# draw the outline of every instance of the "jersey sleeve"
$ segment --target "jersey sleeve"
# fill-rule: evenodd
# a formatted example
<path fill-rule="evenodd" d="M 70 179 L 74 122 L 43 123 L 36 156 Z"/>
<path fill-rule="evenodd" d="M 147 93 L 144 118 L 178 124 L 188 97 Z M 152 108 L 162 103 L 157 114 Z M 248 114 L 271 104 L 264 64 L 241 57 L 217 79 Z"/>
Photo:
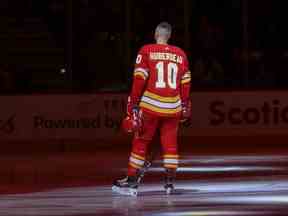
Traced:
<path fill-rule="evenodd" d="M 189 69 L 189 63 L 186 55 L 184 55 L 183 60 L 183 64 L 182 71 L 183 71 L 181 79 L 181 84 L 185 84 L 190 82 L 191 80 L 191 73 Z"/>
<path fill-rule="evenodd" d="M 139 52 L 136 59 L 135 67 L 133 75 L 133 80 L 132 89 L 130 95 L 131 104 L 138 105 L 141 97 L 143 93 L 144 88 L 147 80 L 149 76 L 148 57 L 147 50 L 146 52 L 145 48 L 141 48 Z"/>
<path fill-rule="evenodd" d="M 136 60 L 134 72 L 134 77 L 139 77 L 145 80 L 149 77 L 148 57 L 148 54 L 145 48 L 144 46 L 143 49 L 142 47 L 138 53 Z"/>
<path fill-rule="evenodd" d="M 191 73 L 189 69 L 189 63 L 187 58 L 186 55 L 184 55 L 183 60 L 183 65 L 182 69 L 183 71 L 181 79 L 181 98 L 182 102 L 187 102 L 187 99 L 188 101 L 190 96 L 191 78 Z"/>

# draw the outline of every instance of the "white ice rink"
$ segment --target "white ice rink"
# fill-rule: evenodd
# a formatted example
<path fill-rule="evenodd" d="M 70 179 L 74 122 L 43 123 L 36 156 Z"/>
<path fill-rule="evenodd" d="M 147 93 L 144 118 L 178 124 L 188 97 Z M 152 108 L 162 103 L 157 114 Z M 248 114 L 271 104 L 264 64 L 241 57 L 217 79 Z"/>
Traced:
<path fill-rule="evenodd" d="M 112 192 L 111 185 L 100 185 L 85 187 L 64 188 L 40 192 L 22 194 L 6 195 L 0 195 L 0 216 L 92 216 L 96 215 L 131 216 L 215 216 L 257 215 L 261 216 L 284 215 L 288 215 L 288 186 L 287 163 L 288 159 L 283 157 L 273 158 L 268 156 L 263 158 L 237 157 L 218 157 L 209 158 L 203 157 L 191 159 L 187 158 L 182 161 L 186 168 L 178 172 L 189 177 L 176 183 L 176 193 L 169 196 L 164 193 L 162 182 L 155 182 L 143 183 L 139 189 L 138 197 L 132 197 L 120 195 Z M 209 174 L 215 172 L 226 173 L 225 176 L 215 179 L 211 178 L 203 179 L 193 179 L 193 175 L 199 172 Z M 257 173 L 259 170 L 260 174 L 244 176 L 242 172 L 253 172 Z M 158 165 L 149 172 L 156 172 L 161 171 L 161 169 Z M 239 172 L 239 176 L 229 176 L 233 172 Z M 194 163 L 199 163 L 196 170 L 195 165 Z M 211 167 L 212 164 L 219 164 Z"/>

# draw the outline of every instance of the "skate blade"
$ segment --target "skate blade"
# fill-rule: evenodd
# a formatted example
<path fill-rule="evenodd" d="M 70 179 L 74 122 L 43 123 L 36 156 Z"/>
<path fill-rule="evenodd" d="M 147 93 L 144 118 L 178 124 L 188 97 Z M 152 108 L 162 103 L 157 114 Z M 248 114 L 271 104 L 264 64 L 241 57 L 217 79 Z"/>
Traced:
<path fill-rule="evenodd" d="M 126 188 L 121 188 L 116 186 L 112 186 L 112 191 L 113 191 L 122 195 L 133 196 L 135 196 L 136 197 L 138 193 L 137 190 L 138 189 Z"/>

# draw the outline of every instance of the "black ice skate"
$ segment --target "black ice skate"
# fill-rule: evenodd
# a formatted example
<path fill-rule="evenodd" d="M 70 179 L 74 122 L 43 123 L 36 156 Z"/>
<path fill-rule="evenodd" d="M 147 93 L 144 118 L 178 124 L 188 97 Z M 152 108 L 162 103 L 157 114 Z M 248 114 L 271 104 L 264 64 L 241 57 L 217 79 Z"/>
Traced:
<path fill-rule="evenodd" d="M 164 188 L 166 192 L 167 196 L 168 195 L 172 194 L 175 190 L 174 186 L 175 176 L 176 172 L 175 174 L 175 170 L 170 169 L 166 169 L 165 183 Z"/>
<path fill-rule="evenodd" d="M 134 176 L 127 176 L 126 178 L 119 180 L 114 181 L 112 188 L 112 190 L 118 193 L 125 195 L 137 196 L 138 190 L 137 192 L 138 186 L 141 182 L 146 172 L 152 164 L 148 161 L 145 161 L 144 165 L 141 169 L 137 170 L 137 174 L 134 178 Z"/>
<path fill-rule="evenodd" d="M 128 176 L 123 179 L 118 180 L 114 181 L 112 188 L 112 191 L 116 192 L 123 195 L 137 196 L 137 192 L 138 186 L 137 177 L 132 176 Z"/>

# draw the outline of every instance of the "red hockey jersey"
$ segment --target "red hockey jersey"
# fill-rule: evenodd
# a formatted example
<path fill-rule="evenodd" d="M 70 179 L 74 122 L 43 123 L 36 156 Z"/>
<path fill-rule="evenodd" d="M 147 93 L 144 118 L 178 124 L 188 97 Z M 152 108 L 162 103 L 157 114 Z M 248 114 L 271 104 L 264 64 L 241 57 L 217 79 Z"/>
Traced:
<path fill-rule="evenodd" d="M 151 45 L 146 45 L 141 48 L 137 56 L 134 73 L 134 78 L 133 85 L 130 97 L 132 103 L 139 105 L 143 111 L 159 116 L 176 116 L 180 114 L 181 110 L 181 102 L 188 100 L 189 96 L 191 75 L 187 58 L 183 50 L 175 46 L 160 44 L 149 44 Z"/>

